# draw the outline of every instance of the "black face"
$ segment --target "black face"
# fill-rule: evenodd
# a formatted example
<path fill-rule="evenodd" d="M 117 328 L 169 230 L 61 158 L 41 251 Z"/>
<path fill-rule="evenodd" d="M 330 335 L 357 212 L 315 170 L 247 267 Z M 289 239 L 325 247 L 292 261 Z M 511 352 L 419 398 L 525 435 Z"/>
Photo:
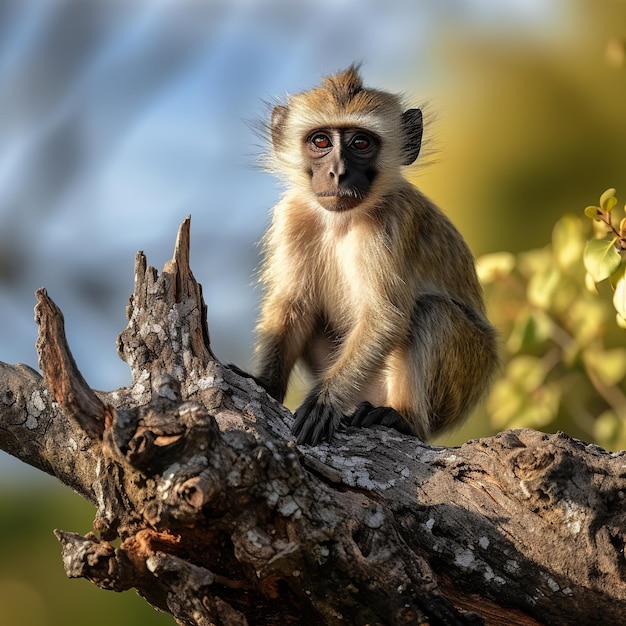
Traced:
<path fill-rule="evenodd" d="M 358 205 L 366 196 L 376 175 L 376 162 L 380 147 L 380 140 L 373 134 L 357 128 L 331 128 L 314 130 L 305 140 L 305 157 L 308 161 L 312 189 L 321 205 L 328 210 L 335 211 L 348 210 Z"/>

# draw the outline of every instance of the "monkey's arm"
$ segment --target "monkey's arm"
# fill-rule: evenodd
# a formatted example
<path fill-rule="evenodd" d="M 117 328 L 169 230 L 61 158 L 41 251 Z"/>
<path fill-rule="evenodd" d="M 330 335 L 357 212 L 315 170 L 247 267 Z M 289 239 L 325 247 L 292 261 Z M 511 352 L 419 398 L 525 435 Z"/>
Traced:
<path fill-rule="evenodd" d="M 381 303 L 379 307 L 366 310 L 346 338 L 336 360 L 319 383 L 315 386 L 295 413 L 295 421 L 293 430 L 298 442 L 315 445 L 322 440 L 331 440 L 342 419 L 352 412 L 372 376 L 383 368 L 384 362 L 393 346 L 397 344 L 407 332 L 407 317 L 391 305 Z M 393 417 L 388 414 L 387 421 Z"/>
<path fill-rule="evenodd" d="M 288 341 L 283 335 L 259 335 L 257 347 L 257 365 L 255 381 L 263 387 L 273 398 L 282 403 L 286 394 L 289 376 L 294 363 L 290 357 L 287 349 Z"/>
<path fill-rule="evenodd" d="M 255 380 L 273 397 L 280 402 L 284 400 L 291 371 L 302 352 L 313 331 L 315 318 L 311 311 L 304 305 L 304 300 L 297 294 L 293 294 L 289 297 L 281 296 L 267 297 L 264 303 L 261 318 L 257 327 L 257 336 L 256 357 L 257 363 Z"/>

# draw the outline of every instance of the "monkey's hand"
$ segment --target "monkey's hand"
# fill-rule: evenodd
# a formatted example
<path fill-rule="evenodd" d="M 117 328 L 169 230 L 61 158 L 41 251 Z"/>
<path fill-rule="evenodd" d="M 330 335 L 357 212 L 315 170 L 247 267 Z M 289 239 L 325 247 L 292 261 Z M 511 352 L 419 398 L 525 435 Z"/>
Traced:
<path fill-rule="evenodd" d="M 317 445 L 321 441 L 331 441 L 343 417 L 342 409 L 337 402 L 333 400 L 329 393 L 315 389 L 309 394 L 301 405 L 295 412 L 295 420 L 292 430 L 299 444 Z"/>
<path fill-rule="evenodd" d="M 412 434 L 408 422 L 394 409 L 390 407 L 374 407 L 370 402 L 362 402 L 353 415 L 347 418 L 345 422 L 347 425 L 359 427 L 371 427 L 377 425 L 381 425 L 392 428 L 404 434 Z"/>

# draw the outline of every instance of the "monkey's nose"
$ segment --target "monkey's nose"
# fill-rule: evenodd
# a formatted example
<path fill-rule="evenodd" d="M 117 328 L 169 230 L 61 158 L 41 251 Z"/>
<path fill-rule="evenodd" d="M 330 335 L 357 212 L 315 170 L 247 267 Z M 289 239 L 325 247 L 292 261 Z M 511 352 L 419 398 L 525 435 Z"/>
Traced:
<path fill-rule="evenodd" d="M 348 171 L 344 158 L 340 158 L 335 161 L 329 170 L 329 174 L 331 179 L 336 179 L 338 183 L 347 175 Z"/>

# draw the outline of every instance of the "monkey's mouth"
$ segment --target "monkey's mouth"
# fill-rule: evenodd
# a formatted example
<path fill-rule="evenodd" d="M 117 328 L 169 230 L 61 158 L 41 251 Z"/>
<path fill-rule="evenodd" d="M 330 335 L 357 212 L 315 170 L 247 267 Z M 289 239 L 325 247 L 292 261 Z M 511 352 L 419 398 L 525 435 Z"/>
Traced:
<path fill-rule="evenodd" d="M 317 199 L 321 206 L 327 210 L 334 211 L 343 211 L 351 209 L 355 207 L 362 202 L 362 195 L 356 190 L 347 189 L 349 190 L 339 190 L 316 193 Z"/>

